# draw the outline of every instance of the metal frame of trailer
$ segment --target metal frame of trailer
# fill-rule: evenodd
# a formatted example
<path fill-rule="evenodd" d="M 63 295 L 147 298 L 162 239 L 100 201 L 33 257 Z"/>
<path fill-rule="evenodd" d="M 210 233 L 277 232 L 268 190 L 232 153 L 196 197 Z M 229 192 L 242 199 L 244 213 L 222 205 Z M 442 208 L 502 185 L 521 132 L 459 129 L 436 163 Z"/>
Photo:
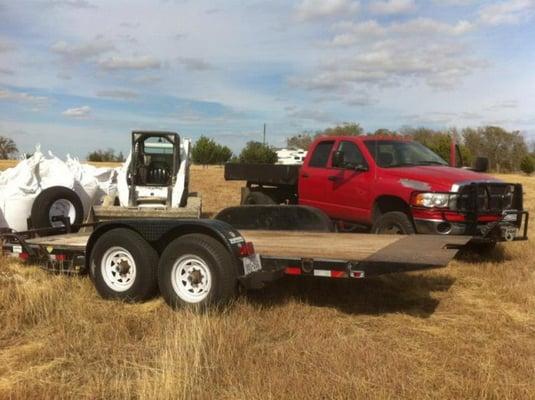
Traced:
<path fill-rule="evenodd" d="M 471 240 L 471 236 L 391 235 L 349 234 L 331 232 L 330 221 L 316 210 L 301 207 L 297 209 L 264 207 L 257 209 L 247 208 L 240 210 L 233 208 L 224 210 L 214 219 L 127 219 L 72 226 L 65 219 L 63 227 L 15 232 L 8 230 L 0 232 L 2 253 L 42 267 L 48 271 L 67 274 L 80 274 L 89 273 L 97 290 L 103 297 L 126 300 L 145 300 L 159 290 L 168 304 L 174 307 L 196 305 L 209 306 L 230 300 L 237 292 L 238 283 L 246 289 L 258 289 L 287 275 L 298 275 L 338 279 L 361 279 L 385 274 L 445 267 L 461 248 Z M 228 223 L 241 213 L 253 217 L 253 223 Z M 130 275 L 137 292 L 112 284 L 127 284 Z M 109 265 L 104 255 L 115 250 L 118 258 Z M 189 292 L 199 294 L 206 289 L 206 296 L 190 296 Z M 111 267 L 113 276 L 103 279 Z M 178 264 L 182 273 L 175 272 Z M 264 230 L 251 229 L 252 225 Z M 106 286 L 109 279 L 115 281 Z"/>

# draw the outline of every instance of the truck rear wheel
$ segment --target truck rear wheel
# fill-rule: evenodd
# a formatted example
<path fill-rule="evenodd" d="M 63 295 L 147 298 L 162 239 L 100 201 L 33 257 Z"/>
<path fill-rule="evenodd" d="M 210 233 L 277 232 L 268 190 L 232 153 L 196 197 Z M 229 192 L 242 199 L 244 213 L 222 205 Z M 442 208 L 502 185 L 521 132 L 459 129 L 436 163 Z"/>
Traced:
<path fill-rule="evenodd" d="M 139 234 L 129 229 L 117 228 L 104 233 L 96 242 L 90 256 L 90 276 L 99 294 L 105 299 L 118 299 L 128 301 L 142 301 L 153 297 L 157 290 L 157 277 L 158 253 Z"/>
<path fill-rule="evenodd" d="M 160 259 L 158 271 L 158 282 L 161 293 L 167 303 L 173 308 L 190 307 L 202 309 L 215 305 L 224 304 L 230 301 L 237 293 L 237 272 L 234 260 L 228 250 L 219 242 L 210 236 L 202 234 L 189 234 L 173 240 L 165 249 Z"/>
<path fill-rule="evenodd" d="M 380 216 L 374 223 L 372 227 L 372 233 L 379 234 L 415 234 L 415 230 L 413 225 L 409 218 L 406 214 L 402 212 L 395 211 L 393 212 L 388 212 Z"/>
<path fill-rule="evenodd" d="M 246 197 L 244 200 L 243 204 L 250 205 L 272 205 L 276 204 L 275 200 L 273 198 L 266 194 L 262 192 L 258 191 L 251 191 Z"/>

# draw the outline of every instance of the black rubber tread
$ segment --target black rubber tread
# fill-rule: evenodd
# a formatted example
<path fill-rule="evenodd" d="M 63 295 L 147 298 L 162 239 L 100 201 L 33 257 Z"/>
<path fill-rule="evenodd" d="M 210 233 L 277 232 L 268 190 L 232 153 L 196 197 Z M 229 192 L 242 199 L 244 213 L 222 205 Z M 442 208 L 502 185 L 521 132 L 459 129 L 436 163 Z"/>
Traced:
<path fill-rule="evenodd" d="M 415 229 L 413 224 L 409 218 L 405 213 L 397 211 L 388 212 L 380 216 L 374 223 L 372 227 L 372 233 L 380 234 L 385 233 L 390 226 L 394 225 L 400 228 L 403 234 L 415 234 Z"/>
<path fill-rule="evenodd" d="M 104 233 L 96 242 L 91 253 L 90 264 L 90 276 L 98 292 L 103 298 L 110 299 L 118 299 L 131 302 L 138 301 L 143 301 L 152 298 L 157 292 L 157 280 L 158 254 L 152 246 L 136 232 L 130 229 L 124 228 L 117 228 Z M 132 286 L 127 291 L 121 292 L 115 291 L 106 284 L 102 276 L 100 265 L 104 254 L 108 249 L 115 246 L 122 247 L 130 252 L 136 264 L 136 280 Z"/>
<path fill-rule="evenodd" d="M 73 204 L 76 213 L 74 223 L 71 225 L 78 225 L 83 223 L 84 212 L 82 203 L 78 195 L 73 190 L 66 187 L 58 186 L 53 186 L 44 190 L 38 195 L 33 203 L 31 211 L 31 220 L 33 228 L 51 228 L 52 226 L 49 216 L 49 212 L 52 205 L 55 201 L 62 199 L 67 200 Z"/>
<path fill-rule="evenodd" d="M 205 234 L 187 234 L 172 241 L 165 249 L 160 258 L 158 273 L 158 283 L 161 294 L 167 303 L 174 308 L 188 307 L 201 310 L 214 306 L 226 304 L 236 296 L 238 287 L 237 272 L 235 261 L 230 253 L 219 241 Z M 194 303 L 188 302 L 178 296 L 171 283 L 171 275 L 173 266 L 176 260 L 184 254 L 196 255 L 205 261 L 211 271 L 212 277 L 212 290 L 201 302 Z"/>
<path fill-rule="evenodd" d="M 277 204 L 275 200 L 273 198 L 266 194 L 260 191 L 251 191 L 246 197 L 244 201 L 244 204 L 249 205 L 272 205 Z"/>

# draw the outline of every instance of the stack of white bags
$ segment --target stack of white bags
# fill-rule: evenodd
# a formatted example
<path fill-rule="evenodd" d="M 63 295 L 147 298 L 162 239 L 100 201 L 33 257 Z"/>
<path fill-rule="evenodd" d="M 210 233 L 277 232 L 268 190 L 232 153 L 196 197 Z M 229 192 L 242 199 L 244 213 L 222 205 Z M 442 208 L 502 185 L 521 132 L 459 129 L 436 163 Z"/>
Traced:
<path fill-rule="evenodd" d="M 78 159 L 68 156 L 65 162 L 50 153 L 47 157 L 38 149 L 31 157 L 20 162 L 14 167 L 0 173 L 0 228 L 9 228 L 19 231 L 27 230 L 27 220 L 30 216 L 33 203 L 36 197 L 45 189 L 55 186 L 61 186 L 74 190 L 82 202 L 85 218 L 88 214 L 92 206 L 99 203 L 105 195 L 115 195 L 117 170 L 112 168 L 99 168 L 86 164 L 81 164 Z"/>

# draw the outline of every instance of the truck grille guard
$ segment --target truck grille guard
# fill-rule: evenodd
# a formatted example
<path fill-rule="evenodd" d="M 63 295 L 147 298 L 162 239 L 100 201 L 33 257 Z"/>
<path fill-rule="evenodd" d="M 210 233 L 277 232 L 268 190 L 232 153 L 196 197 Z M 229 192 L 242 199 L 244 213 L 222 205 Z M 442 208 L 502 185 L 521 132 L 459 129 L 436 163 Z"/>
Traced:
<path fill-rule="evenodd" d="M 456 212 L 465 215 L 466 221 L 468 226 L 467 233 L 475 236 L 479 236 L 485 238 L 491 238 L 496 235 L 500 235 L 502 227 L 507 226 L 511 226 L 515 227 L 519 230 L 523 227 L 521 235 L 516 235 L 509 240 L 528 240 L 528 231 L 529 213 L 523 209 L 523 189 L 521 184 L 516 184 L 480 182 L 474 182 L 460 187 L 458 192 L 452 194 L 457 195 L 457 205 Z M 482 226 L 479 217 L 484 215 L 493 215 L 498 216 L 498 219 Z M 508 216 L 516 216 L 513 221 Z M 512 186 L 513 190 L 509 191 Z"/>

